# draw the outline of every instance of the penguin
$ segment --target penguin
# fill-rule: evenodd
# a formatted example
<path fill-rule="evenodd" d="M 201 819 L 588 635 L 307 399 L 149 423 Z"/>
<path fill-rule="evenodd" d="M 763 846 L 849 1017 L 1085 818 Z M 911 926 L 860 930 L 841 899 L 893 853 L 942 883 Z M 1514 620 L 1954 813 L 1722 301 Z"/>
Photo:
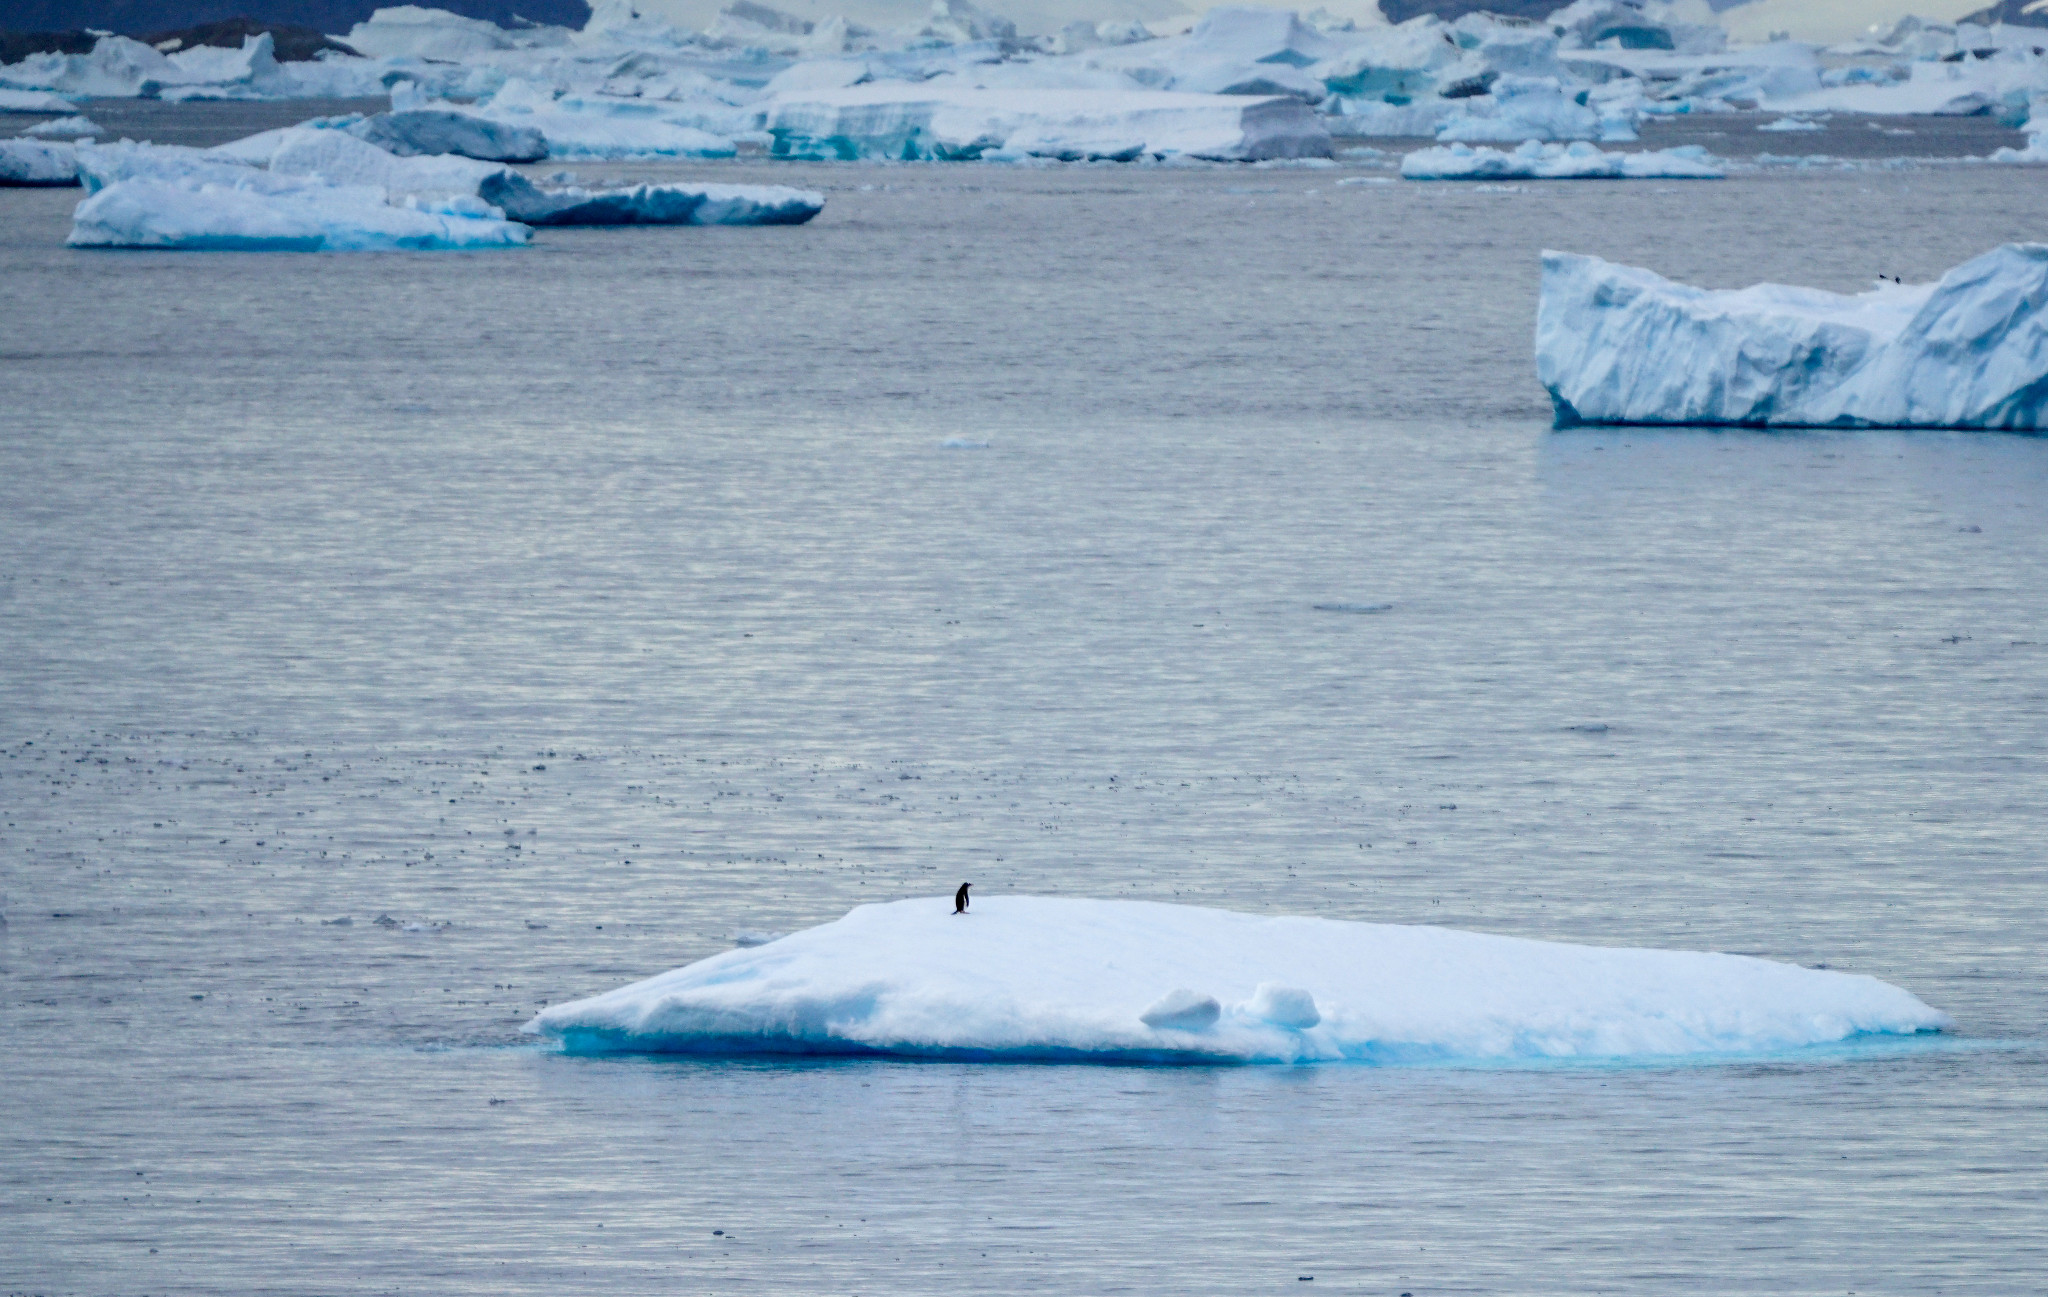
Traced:
<path fill-rule="evenodd" d="M 966 913 L 969 905 L 969 889 L 972 883 L 963 883 L 955 893 L 955 909 L 953 913 L 957 915 Z"/>

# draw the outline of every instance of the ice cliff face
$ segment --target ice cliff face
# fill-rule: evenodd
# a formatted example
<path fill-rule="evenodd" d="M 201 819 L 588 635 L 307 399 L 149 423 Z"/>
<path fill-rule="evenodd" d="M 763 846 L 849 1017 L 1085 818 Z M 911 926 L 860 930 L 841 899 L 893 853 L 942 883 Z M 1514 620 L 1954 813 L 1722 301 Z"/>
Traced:
<path fill-rule="evenodd" d="M 1559 427 L 1588 423 L 1790 426 L 1882 426 L 2039 430 L 2048 425 L 2048 244 L 2003 245 L 1952 270 L 1932 285 L 1883 284 L 1858 296 L 1768 284 L 1732 291 L 1709 291 L 1671 282 L 1649 271 L 1566 253 L 1544 253 L 1536 342 L 1538 376 L 1552 396 Z"/>

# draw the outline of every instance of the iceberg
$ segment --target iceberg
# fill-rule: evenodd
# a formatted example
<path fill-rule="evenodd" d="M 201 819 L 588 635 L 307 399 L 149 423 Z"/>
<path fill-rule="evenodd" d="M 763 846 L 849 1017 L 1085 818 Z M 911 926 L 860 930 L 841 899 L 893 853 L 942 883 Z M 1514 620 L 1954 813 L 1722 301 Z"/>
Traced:
<path fill-rule="evenodd" d="M 1725 174 L 1703 147 L 1694 145 L 1631 153 L 1603 151 L 1591 143 L 1545 144 L 1530 140 L 1512 152 L 1457 144 L 1418 150 L 1403 157 L 1401 176 L 1413 180 L 1581 179 L 1717 179 Z"/>
<path fill-rule="evenodd" d="M 1770 1053 L 1838 1042 L 1863 1034 L 1939 1031 L 1951 1021 L 1906 991 L 1873 978 L 1726 954 L 1572 945 L 1440 928 L 1259 915 L 1152 902 L 1007 896 L 978 899 L 970 915 L 953 916 L 949 896 L 859 906 L 842 918 L 756 948 L 734 950 L 606 993 L 544 1009 L 525 1028 L 577 1052 L 874 1054 L 989 1061 L 1254 1062 L 1614 1059 Z"/>
<path fill-rule="evenodd" d="M 418 108 L 377 114 L 346 128 L 365 141 L 399 156 L 450 155 L 496 162 L 533 162 L 549 157 L 548 143 L 540 131 L 446 109 Z"/>
<path fill-rule="evenodd" d="M 1489 95 L 1468 99 L 1465 114 L 1447 122 L 1436 134 L 1439 141 L 1464 143 L 1581 140 L 1602 136 L 1603 124 L 1599 113 L 1569 94 L 1555 77 L 1502 76 L 1493 81 Z M 1633 128 L 1628 127 L 1624 138 L 1633 138 Z"/>
<path fill-rule="evenodd" d="M 1537 369 L 1561 428 L 1584 423 L 1966 428 L 2038 431 L 2048 426 L 2048 244 L 2008 244 L 1956 267 L 1932 284 L 1883 283 L 1857 296 L 1770 284 L 1717 292 L 1678 284 L 1645 270 L 1560 252 L 1544 252 L 1536 338 Z"/>
<path fill-rule="evenodd" d="M 41 114 L 45 113 L 70 114 L 77 112 L 76 104 L 57 95 L 43 91 L 0 88 L 0 114 Z"/>
<path fill-rule="evenodd" d="M 16 139 L 0 141 L 0 187 L 44 187 L 76 185 L 80 183 L 77 157 L 73 145 Z"/>
<path fill-rule="evenodd" d="M 245 168 L 239 184 L 195 177 L 164 179 L 143 176 L 109 183 L 79 204 L 67 243 L 74 247 L 289 251 L 438 250 L 521 246 L 531 237 L 527 226 L 511 222 L 473 196 L 437 203 L 390 203 L 384 189 L 295 180 Z"/>
<path fill-rule="evenodd" d="M 972 160 L 987 157 L 1131 160 L 1148 154 L 1234 161 L 1330 156 L 1329 131 L 1299 99 L 1149 91 L 964 89 L 932 84 L 872 83 L 772 100 L 763 110 L 776 157 L 810 159 Z"/>
<path fill-rule="evenodd" d="M 786 187 L 707 184 L 642 184 L 593 191 L 573 186 L 543 188 L 515 172 L 499 171 L 485 179 L 477 191 L 482 200 L 503 210 L 509 218 L 531 225 L 796 225 L 808 222 L 821 211 L 825 200 L 819 193 Z"/>

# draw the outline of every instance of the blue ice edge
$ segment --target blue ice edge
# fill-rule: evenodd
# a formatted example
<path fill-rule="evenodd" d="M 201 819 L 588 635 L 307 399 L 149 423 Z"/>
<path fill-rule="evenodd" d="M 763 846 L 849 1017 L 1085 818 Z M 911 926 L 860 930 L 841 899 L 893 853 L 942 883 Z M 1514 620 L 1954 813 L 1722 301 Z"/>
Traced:
<path fill-rule="evenodd" d="M 899 1046 L 881 1047 L 846 1041 L 766 1040 L 756 1037 L 665 1037 L 572 1028 L 554 1041 L 533 1046 L 538 1052 L 584 1058 L 686 1059 L 792 1063 L 831 1060 L 1176 1068 L 1282 1068 L 1311 1067 L 1434 1068 L 1493 1071 L 1626 1070 L 1769 1064 L 1852 1063 L 1948 1054 L 2028 1049 L 2037 1042 L 1966 1037 L 1932 1028 L 1910 1033 L 1862 1032 L 1837 1041 L 1783 1049 L 1682 1054 L 1461 1056 L 1420 1046 L 1370 1046 L 1340 1059 L 1269 1060 L 1235 1058 L 1204 1051 L 1159 1049 L 1094 1051 L 1052 1046 L 1005 1049 Z"/>

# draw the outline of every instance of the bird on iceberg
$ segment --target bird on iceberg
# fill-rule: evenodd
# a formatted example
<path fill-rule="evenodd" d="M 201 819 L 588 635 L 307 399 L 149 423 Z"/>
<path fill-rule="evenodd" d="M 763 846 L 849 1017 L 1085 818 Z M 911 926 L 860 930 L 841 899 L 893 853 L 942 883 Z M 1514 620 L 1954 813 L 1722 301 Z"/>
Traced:
<path fill-rule="evenodd" d="M 969 890 L 972 883 L 963 883 L 955 893 L 955 906 L 954 915 L 967 913 L 969 902 Z"/>

